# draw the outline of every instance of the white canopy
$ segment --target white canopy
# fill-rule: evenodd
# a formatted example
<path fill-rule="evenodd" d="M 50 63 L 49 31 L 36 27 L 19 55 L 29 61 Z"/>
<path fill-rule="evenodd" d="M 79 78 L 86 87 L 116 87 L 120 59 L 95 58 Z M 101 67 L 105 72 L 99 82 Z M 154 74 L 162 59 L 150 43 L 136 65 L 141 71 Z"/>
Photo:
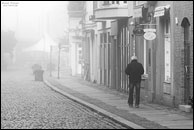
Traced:
<path fill-rule="evenodd" d="M 39 51 L 50 52 L 50 46 L 57 46 L 57 42 L 54 41 L 50 36 L 46 35 L 38 42 L 38 43 L 34 45 L 23 50 L 24 51 L 28 51 L 26 52 L 31 51 Z"/>

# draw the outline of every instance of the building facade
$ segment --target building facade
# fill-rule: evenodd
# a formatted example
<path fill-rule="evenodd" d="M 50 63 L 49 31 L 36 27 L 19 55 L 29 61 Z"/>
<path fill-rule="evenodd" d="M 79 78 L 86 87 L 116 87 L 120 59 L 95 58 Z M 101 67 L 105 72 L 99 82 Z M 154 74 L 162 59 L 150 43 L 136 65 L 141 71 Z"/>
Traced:
<path fill-rule="evenodd" d="M 71 66 L 72 75 L 74 76 L 78 74 L 79 75 L 81 74 L 82 66 L 81 62 L 82 50 L 82 27 L 80 23 L 80 22 L 82 19 L 83 14 L 84 2 L 82 1 L 70 1 L 68 5 L 69 24 L 69 36 L 70 52 L 70 56 L 71 62 L 70 60 Z"/>
<path fill-rule="evenodd" d="M 184 103 L 188 103 L 189 96 L 193 97 L 193 1 L 180 1 L 178 2 L 174 2 L 174 29 L 174 40 L 175 44 L 174 49 L 174 86 L 180 86 L 174 90 L 176 95 L 178 95 L 175 100 L 178 104 L 178 102 Z"/>
<path fill-rule="evenodd" d="M 142 77 L 141 88 L 141 98 L 149 102 L 153 102 L 177 107 L 180 104 L 187 104 L 190 96 L 193 97 L 193 1 L 87 1 L 84 5 L 84 14 L 82 18 L 82 31 L 83 37 L 82 44 L 84 64 L 83 70 L 85 77 L 88 81 L 92 81 L 123 92 L 128 93 L 129 78 L 125 75 L 125 69 L 128 63 L 130 63 L 130 57 L 134 55 L 138 56 L 138 61 L 143 64 L 145 72 Z"/>
<path fill-rule="evenodd" d="M 82 44 L 83 50 L 83 74 L 82 74 L 85 80 L 91 81 L 94 82 L 96 81 L 98 76 L 97 75 L 97 66 L 98 62 L 97 53 L 98 48 L 97 45 L 97 23 L 95 22 L 94 21 L 93 13 L 94 7 L 95 6 L 93 1 L 85 1 L 84 4 L 84 12 L 82 20 L 82 30 L 83 40 Z"/>
<path fill-rule="evenodd" d="M 143 98 L 147 98 L 148 101 L 155 102 L 172 106 L 177 106 L 180 104 L 187 104 L 188 102 L 189 96 L 193 96 L 193 57 L 192 51 L 193 39 L 193 3 L 188 1 L 177 2 L 173 1 L 134 1 L 134 17 L 133 21 L 136 27 L 140 25 L 140 28 L 155 31 L 156 38 L 152 40 L 145 40 L 145 30 L 143 35 L 135 35 L 135 52 L 139 60 L 144 66 L 145 72 L 142 84 L 142 93 Z M 137 11 L 141 10 L 140 13 Z"/>

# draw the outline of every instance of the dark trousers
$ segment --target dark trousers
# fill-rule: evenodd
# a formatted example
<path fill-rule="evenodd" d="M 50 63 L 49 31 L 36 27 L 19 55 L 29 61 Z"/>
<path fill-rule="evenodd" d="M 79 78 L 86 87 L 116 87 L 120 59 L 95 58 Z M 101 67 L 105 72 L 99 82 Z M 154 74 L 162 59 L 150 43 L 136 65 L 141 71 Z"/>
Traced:
<path fill-rule="evenodd" d="M 140 101 L 140 82 L 135 82 L 137 83 L 130 83 L 129 90 L 129 94 L 128 103 L 129 105 L 133 105 L 133 98 L 134 86 L 135 88 L 136 93 L 135 96 L 135 105 L 138 106 Z"/>

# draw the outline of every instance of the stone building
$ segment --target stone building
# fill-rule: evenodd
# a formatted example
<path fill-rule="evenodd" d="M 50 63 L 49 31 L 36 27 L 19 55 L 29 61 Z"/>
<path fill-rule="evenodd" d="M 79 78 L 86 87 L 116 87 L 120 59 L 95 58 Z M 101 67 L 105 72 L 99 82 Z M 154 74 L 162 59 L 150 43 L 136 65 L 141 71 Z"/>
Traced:
<path fill-rule="evenodd" d="M 130 61 L 130 57 L 134 55 L 138 56 L 138 61 L 143 64 L 145 71 L 144 75 L 142 76 L 141 89 L 141 98 L 149 102 L 153 102 L 177 107 L 180 104 L 187 104 L 188 102 L 189 96 L 193 96 L 193 1 L 91 1 L 84 3 L 84 12 L 81 19 L 82 23 L 82 29 L 83 41 L 82 39 L 83 58 L 87 67 L 82 68 L 88 80 L 100 84 L 116 89 L 123 92 L 128 93 L 128 88 L 129 82 L 128 78 L 125 74 L 125 68 Z"/>

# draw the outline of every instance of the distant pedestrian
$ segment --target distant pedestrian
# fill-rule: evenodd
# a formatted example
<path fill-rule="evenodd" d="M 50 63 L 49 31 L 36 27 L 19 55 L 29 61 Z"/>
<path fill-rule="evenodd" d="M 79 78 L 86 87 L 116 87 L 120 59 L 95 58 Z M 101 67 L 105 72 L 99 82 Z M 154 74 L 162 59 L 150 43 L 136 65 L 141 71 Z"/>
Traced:
<path fill-rule="evenodd" d="M 141 75 L 144 74 L 144 69 L 142 65 L 142 64 L 137 61 L 137 57 L 136 56 L 132 56 L 131 59 L 131 63 L 129 63 L 125 71 L 126 74 L 129 75 L 129 79 L 130 83 L 129 88 L 129 94 L 128 103 L 130 107 L 133 107 L 133 96 L 134 86 L 135 88 L 136 93 L 135 96 L 136 94 L 135 101 L 135 107 L 137 108 L 139 107 L 140 99 L 140 87 L 141 79 Z"/>

